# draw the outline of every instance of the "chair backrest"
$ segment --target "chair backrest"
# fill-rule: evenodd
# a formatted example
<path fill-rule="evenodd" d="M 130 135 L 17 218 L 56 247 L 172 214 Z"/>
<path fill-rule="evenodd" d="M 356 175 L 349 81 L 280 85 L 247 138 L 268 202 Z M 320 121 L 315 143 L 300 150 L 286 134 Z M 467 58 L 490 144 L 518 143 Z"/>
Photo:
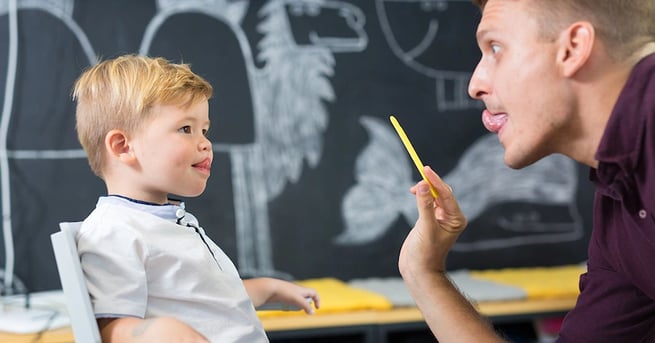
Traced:
<path fill-rule="evenodd" d="M 76 342 L 81 342 L 100 343 L 101 339 L 88 292 L 84 275 L 80 263 L 75 237 L 77 232 L 81 226 L 81 222 L 63 222 L 59 224 L 61 231 L 55 233 L 51 235 L 51 239 L 64 295 L 74 335 Z"/>

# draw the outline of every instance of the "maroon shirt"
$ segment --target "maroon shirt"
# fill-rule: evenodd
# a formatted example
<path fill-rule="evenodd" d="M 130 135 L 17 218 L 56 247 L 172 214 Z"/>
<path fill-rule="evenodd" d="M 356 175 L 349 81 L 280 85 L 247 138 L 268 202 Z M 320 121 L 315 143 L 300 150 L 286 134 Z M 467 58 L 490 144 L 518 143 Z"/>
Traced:
<path fill-rule="evenodd" d="M 580 294 L 576 306 L 567 316 L 561 329 L 559 342 L 655 342 L 655 55 L 650 55 L 638 63 L 632 72 L 612 112 L 596 155 L 599 162 L 598 168 L 590 170 L 590 177 L 596 186 L 594 205 L 593 228 L 588 250 L 588 272 L 580 277 Z"/>

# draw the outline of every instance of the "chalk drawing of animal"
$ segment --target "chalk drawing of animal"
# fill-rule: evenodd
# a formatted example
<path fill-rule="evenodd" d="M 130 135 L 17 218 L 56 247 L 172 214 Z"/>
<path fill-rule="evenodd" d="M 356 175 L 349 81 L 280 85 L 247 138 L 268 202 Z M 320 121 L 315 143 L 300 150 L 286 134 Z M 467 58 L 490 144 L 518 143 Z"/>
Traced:
<path fill-rule="evenodd" d="M 460 240 L 453 247 L 453 251 L 471 251 L 496 249 L 531 244 L 552 243 L 579 240 L 583 235 L 582 220 L 576 206 L 577 175 L 575 162 L 562 155 L 551 155 L 522 170 L 512 170 L 503 163 L 503 148 L 494 134 L 486 134 L 474 142 L 461 156 L 455 168 L 443 176 L 444 181 L 452 186 L 461 208 L 471 223 L 487 210 L 495 206 L 522 203 L 528 205 L 516 207 L 507 215 L 498 215 L 492 228 L 482 228 L 478 230 L 495 230 L 472 241 Z M 356 160 L 355 176 L 356 184 L 347 192 L 342 201 L 343 217 L 346 228 L 333 240 L 340 245 L 364 245 L 380 238 L 401 214 L 411 226 L 417 219 L 414 197 L 407 191 L 416 181 L 412 175 L 414 167 L 396 134 L 388 123 L 372 117 L 362 117 L 360 121 L 369 134 L 370 140 Z M 542 206 L 557 210 L 561 221 L 553 221 L 538 211 Z"/>

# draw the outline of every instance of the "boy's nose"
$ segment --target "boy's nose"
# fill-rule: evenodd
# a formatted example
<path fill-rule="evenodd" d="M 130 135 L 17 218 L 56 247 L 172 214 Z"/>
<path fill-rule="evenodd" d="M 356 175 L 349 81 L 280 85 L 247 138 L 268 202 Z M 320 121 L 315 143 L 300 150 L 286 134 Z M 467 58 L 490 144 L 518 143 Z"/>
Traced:
<path fill-rule="evenodd" d="M 200 150 L 211 150 L 212 148 L 212 144 L 210 140 L 206 137 L 204 137 L 200 143 L 199 146 Z"/>

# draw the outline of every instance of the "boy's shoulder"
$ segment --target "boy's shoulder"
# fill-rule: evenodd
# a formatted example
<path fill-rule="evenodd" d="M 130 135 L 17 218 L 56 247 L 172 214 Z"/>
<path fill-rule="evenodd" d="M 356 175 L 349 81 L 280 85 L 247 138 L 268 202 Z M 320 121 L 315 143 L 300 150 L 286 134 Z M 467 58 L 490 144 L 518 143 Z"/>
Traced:
<path fill-rule="evenodd" d="M 164 209 L 157 206 L 149 206 L 141 204 L 134 204 L 121 198 L 105 197 L 100 197 L 95 209 L 91 212 L 83 222 L 80 231 L 80 235 L 88 235 L 105 238 L 110 235 L 114 236 L 131 237 L 138 240 L 143 236 L 158 237 L 161 233 L 165 235 L 171 231 L 179 229 L 175 222 L 175 210 L 171 208 Z"/>

